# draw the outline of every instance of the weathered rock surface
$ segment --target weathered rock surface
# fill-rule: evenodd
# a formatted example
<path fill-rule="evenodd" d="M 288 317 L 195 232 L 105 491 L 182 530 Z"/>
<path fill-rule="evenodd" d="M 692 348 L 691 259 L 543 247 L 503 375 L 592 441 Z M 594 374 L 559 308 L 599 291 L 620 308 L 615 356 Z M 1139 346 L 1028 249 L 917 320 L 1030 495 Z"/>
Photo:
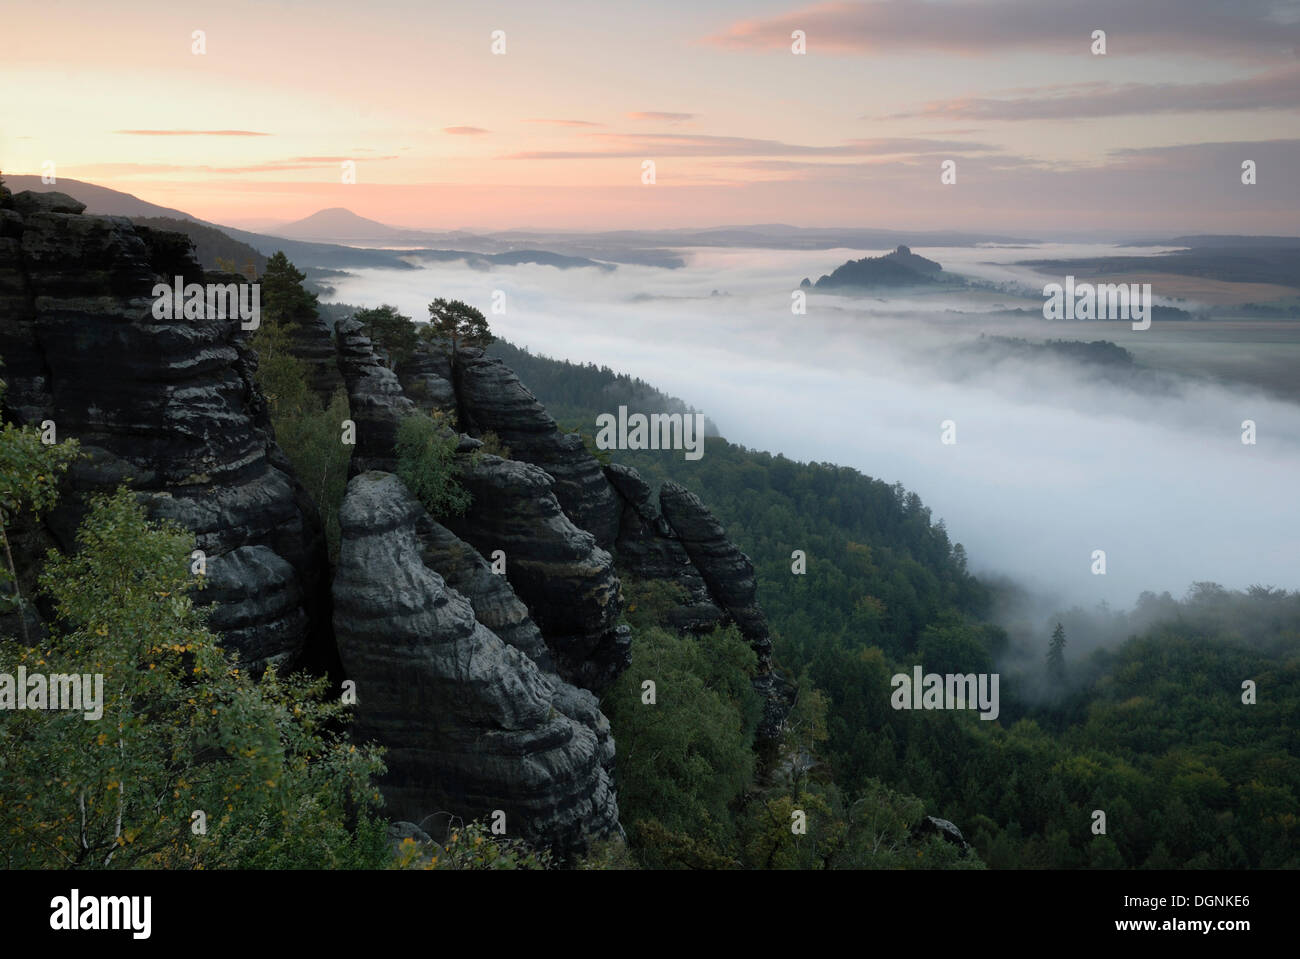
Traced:
<path fill-rule="evenodd" d="M 541 632 L 533 621 L 525 604 L 518 598 L 505 575 L 492 572 L 492 566 L 477 550 L 457 537 L 449 530 L 423 514 L 416 523 L 424 564 L 439 572 L 450 587 L 469 599 L 477 620 L 510 645 L 520 649 L 550 678 L 556 689 L 555 707 L 596 733 L 602 763 L 612 774 L 615 749 L 608 720 L 600 711 L 598 701 L 592 693 L 563 681 L 556 672 L 554 659 Z"/>
<path fill-rule="evenodd" d="M 497 809 L 505 811 L 508 833 L 570 851 L 582 848 L 590 839 L 619 832 L 617 805 L 596 731 L 565 713 L 565 694 L 520 648 L 508 644 L 476 619 L 471 603 L 424 563 L 430 530 L 422 508 L 396 476 L 370 471 L 351 479 L 340 515 L 342 545 L 335 585 L 334 627 L 344 668 L 357 685 L 356 732 L 361 740 L 374 739 L 387 746 L 388 773 L 382 785 L 391 817 L 417 823 L 438 811 L 452 811 L 466 819 L 488 817 Z"/>
<path fill-rule="evenodd" d="M 554 496 L 574 523 L 594 536 L 598 545 L 607 550 L 613 546 L 619 527 L 620 503 L 601 469 L 599 462 L 586 450 L 579 436 L 560 432 L 554 420 L 535 397 L 501 361 L 476 349 L 461 349 L 455 356 L 455 381 L 461 414 L 461 428 L 473 434 L 492 431 L 509 447 L 512 458 L 540 467 L 554 478 Z"/>
<path fill-rule="evenodd" d="M 474 503 L 464 516 L 446 518 L 447 527 L 488 557 L 497 549 L 505 553 L 507 578 L 544 634 L 560 675 L 575 685 L 598 691 L 614 680 L 630 661 L 630 641 L 627 629 L 616 624 L 622 609 L 621 589 L 610 554 L 598 546 L 592 534 L 576 526 L 553 496 L 553 478 L 537 466 L 484 454 L 474 463 L 466 463 L 461 478 Z"/>
<path fill-rule="evenodd" d="M 752 563 L 726 536 L 721 525 L 696 494 L 673 482 L 665 482 L 660 491 L 660 504 L 664 519 L 680 540 L 687 556 L 699 571 L 712 597 L 736 624 L 758 654 L 761 663 L 770 665 L 771 641 L 767 622 L 756 600 L 757 584 Z"/>
<path fill-rule="evenodd" d="M 126 480 L 147 500 L 154 515 L 174 519 L 195 532 L 213 574 L 222 579 L 216 621 L 251 668 L 313 658 L 328 641 L 325 543 L 317 516 L 271 437 L 265 404 L 251 380 L 256 360 L 236 319 L 154 319 L 152 287 L 178 276 L 206 281 L 185 236 L 134 227 L 126 218 L 84 216 L 70 211 L 79 205 L 50 194 L 19 194 L 0 216 L 0 353 L 5 359 L 6 415 L 20 423 L 55 422 L 58 439 L 76 437 L 89 457 L 68 470 L 67 495 L 45 523 L 63 548 L 69 548 L 88 493 L 111 490 Z"/>
<path fill-rule="evenodd" d="M 667 624 L 681 631 L 696 633 L 706 632 L 725 621 L 725 615 L 709 594 L 705 581 L 691 561 L 677 535 L 664 518 L 652 490 L 635 469 L 614 463 L 605 467 L 605 473 L 623 501 L 623 506 L 616 549 L 618 567 L 637 579 L 644 581 L 666 581 L 679 587 L 682 592 L 682 603 L 669 612 Z"/>
<path fill-rule="evenodd" d="M 956 845 L 963 856 L 967 854 L 971 848 L 958 827 L 950 821 L 931 816 L 925 816 L 912 830 L 912 836 L 917 837 L 925 837 L 931 835 L 938 835 L 946 841 Z"/>
<path fill-rule="evenodd" d="M 757 583 L 752 563 L 726 536 L 721 525 L 696 494 L 673 482 L 665 482 L 660 492 L 660 504 L 664 519 L 681 540 L 684 550 L 702 577 L 712 598 L 736 625 L 758 655 L 759 672 L 752 683 L 764 702 L 764 714 L 757 733 L 761 739 L 772 739 L 777 735 L 792 705 L 793 691 L 788 682 L 773 669 L 771 640 L 768 625 L 756 599 Z"/>
<path fill-rule="evenodd" d="M 369 338 L 363 333 L 361 322 L 349 319 L 339 323 L 336 329 L 339 366 L 347 389 L 351 416 L 356 428 L 356 443 L 350 463 L 349 475 L 354 476 L 369 470 L 393 471 L 396 467 L 396 434 L 402 418 L 416 411 L 415 405 L 406 397 L 394 372 L 379 362 Z"/>
<path fill-rule="evenodd" d="M 303 312 L 291 318 L 290 333 L 290 352 L 305 363 L 308 371 L 309 386 L 323 407 L 327 406 L 337 390 L 344 388 L 344 382 L 340 370 L 332 329 L 328 320 L 314 310 Z"/>
<path fill-rule="evenodd" d="M 412 356 L 401 364 L 396 373 L 406 395 L 422 410 L 428 411 L 435 410 L 451 415 L 458 415 L 457 400 L 454 386 L 450 352 L 446 347 L 421 341 Z"/>

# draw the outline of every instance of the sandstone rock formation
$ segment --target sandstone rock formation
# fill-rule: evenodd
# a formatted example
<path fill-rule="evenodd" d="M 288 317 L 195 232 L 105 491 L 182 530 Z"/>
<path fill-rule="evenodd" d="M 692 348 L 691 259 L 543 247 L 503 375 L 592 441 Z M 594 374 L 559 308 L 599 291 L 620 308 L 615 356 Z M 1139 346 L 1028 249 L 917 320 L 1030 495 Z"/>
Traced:
<path fill-rule="evenodd" d="M 405 393 L 421 410 L 428 411 L 435 410 L 453 416 L 458 415 L 457 398 L 454 386 L 450 351 L 445 348 L 421 340 L 410 358 L 405 361 L 397 371 L 399 381 Z"/>
<path fill-rule="evenodd" d="M 618 533 L 620 505 L 597 460 L 586 450 L 579 436 L 560 432 L 555 422 L 533 395 L 501 361 L 476 349 L 460 349 L 455 358 L 455 382 L 461 415 L 460 427 L 472 434 L 492 431 L 510 448 L 512 458 L 540 467 L 554 478 L 554 496 L 576 525 L 592 534 L 601 548 L 610 549 Z"/>
<path fill-rule="evenodd" d="M 498 809 L 506 813 L 507 832 L 566 851 L 582 848 L 590 838 L 618 833 L 618 812 L 600 734 L 575 713 L 590 702 L 542 670 L 520 647 L 509 644 L 477 620 L 472 603 L 425 563 L 425 556 L 443 555 L 455 546 L 432 527 L 421 506 L 394 475 L 369 471 L 352 479 L 340 514 L 342 544 L 335 584 L 334 628 L 344 666 L 357 685 L 356 735 L 387 745 L 389 772 L 383 784 L 390 816 L 416 821 L 445 810 L 469 818 L 489 817 Z M 458 567 L 458 578 L 483 585 L 473 562 Z"/>
<path fill-rule="evenodd" d="M 668 625 L 684 632 L 703 633 L 723 623 L 727 616 L 710 595 L 704 580 L 686 552 L 680 539 L 664 518 L 653 491 L 634 468 L 616 464 L 605 466 L 605 473 L 621 498 L 623 506 L 616 548 L 618 567 L 641 581 L 670 581 L 682 590 L 683 602 L 669 613 Z"/>
<path fill-rule="evenodd" d="M 355 320 L 345 320 L 336 327 L 339 366 L 348 392 L 351 417 L 356 427 L 356 442 L 348 472 L 353 476 L 372 469 L 390 471 L 396 468 L 395 440 L 400 420 L 416 411 L 415 405 L 404 394 L 396 375 L 377 358 L 369 338 L 362 331 L 362 324 Z"/>
<path fill-rule="evenodd" d="M 216 588 L 215 623 L 252 669 L 326 655 L 328 607 L 327 568 L 323 535 L 314 509 L 272 440 L 265 403 L 251 381 L 256 360 L 236 319 L 154 319 L 152 287 L 180 275 L 188 282 L 207 282 L 186 237 L 134 227 L 127 218 L 80 215 L 81 205 L 60 194 L 23 193 L 0 215 L 0 354 L 5 360 L 6 416 L 19 423 L 55 422 L 58 438 L 76 437 L 89 457 L 68 470 L 68 495 L 46 524 L 64 548 L 69 548 L 87 493 L 110 490 L 126 480 L 146 498 L 154 515 L 169 518 L 194 531 Z"/>
<path fill-rule="evenodd" d="M 464 516 L 446 518 L 447 527 L 487 556 L 500 549 L 505 555 L 507 580 L 528 608 L 545 637 L 561 676 L 574 684 L 600 692 L 629 664 L 630 641 L 627 629 L 616 625 L 622 610 L 621 588 L 610 553 L 598 547 L 592 534 L 576 526 L 552 493 L 554 480 L 537 466 L 484 454 L 462 470 L 462 482 L 475 504 Z"/>

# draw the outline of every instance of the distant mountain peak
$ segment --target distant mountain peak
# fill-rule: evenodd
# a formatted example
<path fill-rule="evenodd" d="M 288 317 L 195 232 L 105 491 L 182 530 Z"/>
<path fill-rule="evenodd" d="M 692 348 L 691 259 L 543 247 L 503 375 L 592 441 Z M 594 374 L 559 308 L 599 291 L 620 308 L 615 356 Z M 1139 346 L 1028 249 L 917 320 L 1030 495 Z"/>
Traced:
<path fill-rule="evenodd" d="M 877 257 L 870 257 L 848 261 L 828 275 L 824 275 L 814 284 L 817 288 L 850 287 L 898 287 L 949 281 L 950 275 L 944 274 L 941 265 L 937 262 L 913 253 L 908 246 L 900 244 L 890 253 Z"/>
<path fill-rule="evenodd" d="M 402 230 L 359 215 L 349 209 L 341 207 L 324 208 L 302 219 L 284 225 L 276 230 L 276 234 L 293 238 L 326 240 L 339 239 L 364 239 L 389 238 L 402 234 Z"/>

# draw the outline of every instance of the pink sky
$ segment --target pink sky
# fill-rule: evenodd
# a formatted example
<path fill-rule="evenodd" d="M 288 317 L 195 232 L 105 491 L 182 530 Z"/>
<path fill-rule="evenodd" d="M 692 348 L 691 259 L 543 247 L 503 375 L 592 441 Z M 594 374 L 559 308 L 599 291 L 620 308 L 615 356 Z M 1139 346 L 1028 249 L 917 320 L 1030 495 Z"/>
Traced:
<path fill-rule="evenodd" d="M 17 6 L 5 12 L 6 58 L 0 65 L 0 168 L 35 175 L 51 160 L 58 176 L 98 183 L 217 222 L 250 226 L 292 220 L 335 205 L 391 224 L 442 229 L 679 227 L 748 223 L 996 230 L 1036 234 L 1093 229 L 1300 233 L 1300 6 L 1261 0 L 987 0 L 897 0 L 809 5 L 765 0 L 628 4 L 515 2 L 466 4 L 316 2 L 59 4 Z M 1091 53 L 1095 29 L 1106 30 L 1107 55 Z M 1256 163 L 1258 183 L 1241 184 L 1241 163 Z M 956 162 L 957 183 L 940 183 L 944 160 Z M 642 184 L 643 162 L 655 162 L 655 184 Z M 806 36 L 806 54 L 792 53 L 793 32 Z M 505 31 L 505 54 L 491 51 L 496 30 Z M 355 164 L 356 183 L 342 182 L 347 161 Z M 205 53 L 194 53 L 195 30 L 203 31 Z"/>

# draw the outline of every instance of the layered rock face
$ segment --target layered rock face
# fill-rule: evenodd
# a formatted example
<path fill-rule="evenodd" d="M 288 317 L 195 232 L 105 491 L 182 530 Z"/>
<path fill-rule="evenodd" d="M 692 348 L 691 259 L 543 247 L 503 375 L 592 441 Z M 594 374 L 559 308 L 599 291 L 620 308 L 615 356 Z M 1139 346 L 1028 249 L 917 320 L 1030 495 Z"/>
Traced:
<path fill-rule="evenodd" d="M 498 550 L 504 553 L 507 578 L 544 634 L 560 674 L 573 683 L 599 692 L 612 682 L 630 662 L 630 640 L 627 628 L 616 625 L 622 610 L 621 588 L 610 553 L 598 547 L 592 534 L 576 526 L 554 497 L 552 476 L 535 466 L 486 454 L 462 469 L 461 481 L 475 503 L 465 516 L 446 518 L 447 527 L 488 557 Z"/>
<path fill-rule="evenodd" d="M 511 370 L 498 359 L 485 356 L 480 349 L 461 349 L 455 356 L 455 382 L 462 418 L 460 427 L 473 433 L 494 432 L 509 447 L 512 458 L 541 467 L 554 478 L 554 496 L 574 523 L 592 534 L 601 548 L 612 548 L 619 529 L 620 505 L 597 460 L 586 450 L 579 436 L 560 432 L 551 416 Z"/>
<path fill-rule="evenodd" d="M 726 536 L 721 525 L 698 496 L 676 483 L 666 481 L 660 491 L 660 504 L 664 518 L 681 542 L 683 549 L 704 580 L 710 595 L 736 625 L 758 655 L 759 671 L 752 683 L 764 701 L 764 714 L 757 733 L 760 739 L 773 739 L 778 733 L 792 705 L 793 689 L 773 668 L 771 640 L 768 625 L 756 598 L 757 584 L 752 563 Z"/>
<path fill-rule="evenodd" d="M 252 669 L 316 658 L 327 639 L 328 597 L 325 543 L 315 511 L 272 439 L 266 405 L 251 380 L 256 361 L 236 318 L 155 319 L 153 287 L 182 275 L 186 283 L 242 281 L 242 277 L 204 276 L 185 236 L 136 228 L 126 218 L 82 216 L 81 205 L 60 194 L 26 194 L 12 197 L 12 209 L 0 210 L 0 350 L 5 362 L 7 416 L 20 423 L 54 422 L 58 439 L 77 437 L 88 457 L 68 470 L 68 495 L 46 521 L 63 548 L 70 547 L 87 493 L 112 490 L 125 481 L 147 498 L 153 515 L 174 520 L 195 532 L 214 590 L 214 624 Z"/>
<path fill-rule="evenodd" d="M 400 384 L 408 397 L 420 408 L 427 411 L 435 410 L 451 415 L 458 415 L 450 353 L 447 348 L 421 341 L 412 356 L 401 365 L 397 372 Z"/>
<path fill-rule="evenodd" d="M 605 473 L 624 503 L 616 546 L 619 567 L 638 579 L 667 581 L 681 587 L 683 602 L 669 613 L 669 625 L 684 632 L 703 633 L 725 622 L 726 614 L 714 601 L 702 576 L 692 563 L 680 539 L 665 519 L 652 490 L 635 469 L 616 464 L 605 467 Z"/>
<path fill-rule="evenodd" d="M 369 470 L 393 471 L 396 466 L 395 444 L 398 427 L 402 418 L 415 412 L 416 407 L 404 394 L 396 375 L 378 360 L 370 340 L 362 331 L 362 324 L 355 320 L 345 320 L 336 327 L 339 366 L 348 392 L 351 417 L 356 426 L 356 443 L 350 463 L 349 473 L 353 476 Z"/>
<path fill-rule="evenodd" d="M 487 558 L 499 550 L 505 555 L 505 577 L 545 639 L 553 667 L 569 683 L 596 691 L 604 690 L 630 662 L 630 632 L 617 624 L 622 610 L 621 590 L 610 553 L 563 508 L 555 491 L 559 485 L 549 472 L 525 462 L 483 454 L 460 457 L 460 481 L 474 501 L 465 516 L 444 518 L 447 529 Z M 358 323 L 346 321 L 338 326 L 339 354 L 357 432 L 351 470 L 353 476 L 370 469 L 395 470 L 394 440 L 401 419 L 418 411 L 395 374 L 384 365 Z M 456 404 L 464 416 L 486 431 L 502 425 L 504 442 L 522 436 L 555 461 L 567 447 L 551 419 L 511 373 L 496 361 L 483 361 L 478 351 L 472 351 L 475 368 L 486 369 L 505 391 L 505 405 L 489 402 L 487 375 L 477 375 L 477 406 L 497 410 L 487 419 L 472 419 L 459 392 Z M 437 349 L 425 348 L 409 375 L 428 383 L 451 373 L 450 357 L 442 367 Z M 515 407 L 524 410 L 519 429 L 512 429 L 500 410 Z M 457 452 L 471 453 L 482 443 L 464 434 Z M 617 514 L 618 501 L 602 474 L 600 478 Z M 579 454 L 599 472 L 599 466 L 578 443 Z"/>
<path fill-rule="evenodd" d="M 432 522 L 396 476 L 370 471 L 351 479 L 340 515 L 342 542 L 335 587 L 334 629 L 345 668 L 357 685 L 356 734 L 385 744 L 390 772 L 384 787 L 390 816 L 417 821 L 439 811 L 452 811 L 466 818 L 490 817 L 495 809 L 506 812 L 507 832 L 566 851 L 582 848 L 590 839 L 619 832 L 617 805 L 606 766 L 612 757 L 607 726 L 598 730 L 594 700 L 546 673 L 521 647 L 508 643 L 478 620 L 472 603 L 426 563 L 426 557 L 447 560 L 456 578 L 477 593 L 486 616 L 510 622 L 523 645 L 535 647 L 537 642 L 506 596 L 483 579 L 483 568 Z"/>
<path fill-rule="evenodd" d="M 335 392 L 344 386 L 331 329 L 328 321 L 313 310 L 293 317 L 291 321 L 290 352 L 307 365 L 310 387 L 321 402 L 322 407 L 327 406 Z"/>

